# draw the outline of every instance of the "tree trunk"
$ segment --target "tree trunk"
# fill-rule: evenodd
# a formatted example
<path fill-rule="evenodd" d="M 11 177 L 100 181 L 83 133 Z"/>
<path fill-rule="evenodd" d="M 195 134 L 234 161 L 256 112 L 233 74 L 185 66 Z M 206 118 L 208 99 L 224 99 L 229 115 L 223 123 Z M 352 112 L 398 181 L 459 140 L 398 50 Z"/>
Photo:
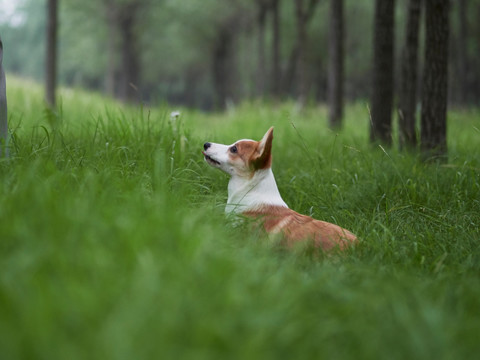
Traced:
<path fill-rule="evenodd" d="M 125 101 L 132 102 L 138 101 L 140 97 L 139 94 L 140 70 L 138 44 L 138 38 L 135 29 L 136 19 L 139 8 L 137 2 L 132 2 L 122 6 L 120 13 L 119 26 L 118 28 L 121 40 L 121 86 L 120 84 L 121 99 Z"/>
<path fill-rule="evenodd" d="M 105 76 L 105 87 L 106 91 L 110 96 L 115 97 L 119 94 L 116 93 L 117 85 L 117 80 L 118 68 L 117 64 L 118 38 L 117 34 L 118 20 L 118 15 L 116 7 L 111 0 L 105 3 L 105 15 L 107 20 L 108 36 L 106 47 L 107 55 L 107 64 Z"/>
<path fill-rule="evenodd" d="M 183 101 L 187 107 L 194 108 L 197 106 L 197 88 L 201 74 L 201 72 L 196 69 L 194 65 L 186 69 L 185 75 L 185 84 L 184 97 Z"/>
<path fill-rule="evenodd" d="M 46 102 L 48 106 L 52 108 L 55 107 L 56 102 L 55 95 L 56 85 L 57 53 L 57 13 L 58 5 L 57 0 L 48 0 L 47 7 L 47 37 L 46 42 L 47 46 L 46 51 L 46 67 L 45 76 Z"/>
<path fill-rule="evenodd" d="M 281 77 L 280 62 L 280 28 L 279 5 L 279 0 L 272 0 L 271 9 L 273 18 L 272 21 L 272 30 L 273 35 L 272 44 L 272 92 L 274 97 L 278 98 L 280 95 L 280 81 Z"/>
<path fill-rule="evenodd" d="M 447 152 L 446 125 L 447 105 L 448 53 L 449 21 L 449 0 L 426 0 L 426 32 L 425 55 L 425 65 L 423 77 L 421 123 L 421 148 L 425 155 L 428 159 L 445 156 Z"/>
<path fill-rule="evenodd" d="M 296 42 L 293 47 L 290 54 L 287 65 L 282 78 L 282 90 L 283 94 L 288 96 L 292 96 L 297 92 L 294 90 L 295 80 L 296 74 L 298 70 L 297 67 L 299 50 Z"/>
<path fill-rule="evenodd" d="M 297 31 L 296 50 L 297 48 L 296 57 L 297 64 L 296 69 L 296 76 L 297 90 L 296 94 L 297 100 L 302 106 L 306 104 L 308 93 L 307 65 L 306 54 L 306 42 L 307 38 L 306 21 L 306 17 L 303 0 L 295 0 L 296 25 Z"/>
<path fill-rule="evenodd" d="M 406 33 L 406 40 L 402 55 L 400 86 L 399 103 L 399 142 L 401 148 L 406 147 L 415 148 L 417 144 L 417 138 L 415 126 L 416 122 L 417 88 L 418 57 L 419 29 L 420 18 L 421 12 L 422 0 L 409 0 L 408 9 Z"/>
<path fill-rule="evenodd" d="M 104 5 L 105 17 L 108 29 L 108 42 L 106 47 L 107 55 L 107 67 L 105 75 L 105 86 L 107 93 L 125 102 L 136 102 L 140 100 L 140 96 L 139 92 L 141 76 L 139 42 L 139 38 L 136 29 L 139 11 L 142 9 L 143 2 L 139 0 L 104 0 Z"/>
<path fill-rule="evenodd" d="M 459 0 L 458 3 L 459 25 L 459 29 L 457 45 L 458 74 L 459 94 L 459 103 L 463 105 L 468 103 L 469 84 L 468 83 L 468 74 L 467 45 L 466 47 L 468 36 L 467 23 L 466 4 L 466 0 Z"/>
<path fill-rule="evenodd" d="M 391 131 L 392 125 L 393 81 L 394 19 L 394 0 L 376 0 L 375 12 L 374 35 L 373 83 L 373 89 L 371 103 L 371 127 L 370 138 L 372 142 L 378 141 L 390 145 L 392 141 Z"/>
<path fill-rule="evenodd" d="M 329 120 L 330 127 L 335 128 L 340 128 L 342 123 L 343 111 L 343 66 L 344 62 L 343 47 L 344 36 L 343 15 L 343 0 L 330 0 L 330 6 L 329 29 L 328 38 L 329 42 L 328 85 Z"/>
<path fill-rule="evenodd" d="M 257 96 L 261 97 L 265 97 L 266 79 L 265 51 L 265 26 L 267 11 L 267 3 L 263 0 L 258 0 L 257 5 L 258 3 L 258 60 L 256 82 Z"/>
<path fill-rule="evenodd" d="M 307 51 L 306 47 L 307 43 L 307 26 L 313 15 L 318 0 L 310 0 L 308 8 L 305 7 L 304 0 L 295 0 L 296 32 L 296 40 L 291 52 L 287 68 L 285 73 L 284 86 L 284 93 L 289 94 L 294 93 L 301 106 L 305 105 L 307 99 L 309 83 L 307 65 Z M 292 91 L 293 86 L 295 81 L 296 90 Z"/>
<path fill-rule="evenodd" d="M 212 66 L 213 68 L 213 80 L 216 97 L 216 105 L 222 109 L 226 107 L 228 102 L 233 100 L 233 74 L 234 70 L 233 65 L 233 58 L 234 46 L 233 42 L 234 38 L 233 34 L 228 25 L 219 28 L 217 39 L 214 46 Z"/>
<path fill-rule="evenodd" d="M 8 157 L 7 139 L 8 141 L 8 118 L 7 107 L 6 86 L 6 82 L 4 70 L 3 65 L 3 44 L 0 38 L 0 158 L 4 154 Z"/>

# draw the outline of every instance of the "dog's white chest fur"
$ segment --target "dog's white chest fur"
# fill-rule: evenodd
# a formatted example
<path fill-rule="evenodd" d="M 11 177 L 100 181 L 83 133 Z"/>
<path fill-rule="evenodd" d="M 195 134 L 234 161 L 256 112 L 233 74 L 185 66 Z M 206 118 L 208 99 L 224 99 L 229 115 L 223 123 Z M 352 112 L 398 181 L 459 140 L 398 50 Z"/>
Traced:
<path fill-rule="evenodd" d="M 288 207 L 281 197 L 277 187 L 275 179 L 271 168 L 260 170 L 255 172 L 252 178 L 248 179 L 237 176 L 232 176 L 228 185 L 228 199 L 225 211 L 227 213 L 241 213 L 247 211 L 254 210 L 263 205 L 273 205 L 285 207 Z"/>

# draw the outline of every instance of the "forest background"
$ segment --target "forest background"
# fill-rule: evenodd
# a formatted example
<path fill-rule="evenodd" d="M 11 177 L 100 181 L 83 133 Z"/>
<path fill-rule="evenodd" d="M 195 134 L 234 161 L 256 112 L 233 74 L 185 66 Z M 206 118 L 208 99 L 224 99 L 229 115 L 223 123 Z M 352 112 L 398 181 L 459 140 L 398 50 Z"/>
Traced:
<path fill-rule="evenodd" d="M 99 1 L 63 0 L 58 3 L 58 79 L 60 84 L 104 92 L 122 100 L 155 103 L 163 102 L 210 110 L 256 98 L 303 98 L 307 102 L 327 102 L 328 49 L 329 23 L 331 16 L 330 1 L 232 0 L 228 1 L 206 0 L 202 1 L 108 0 Z M 7 73 L 15 73 L 41 81 L 44 77 L 45 57 L 46 1 L 24 0 L 14 2 L 3 0 L 4 11 L 0 18 L 0 32 L 4 45 L 4 66 Z M 450 23 L 448 98 L 450 104 L 467 105 L 478 104 L 480 92 L 480 24 L 476 20 L 480 14 L 480 1 L 451 1 Z M 344 95 L 348 101 L 369 98 L 372 85 L 375 1 L 344 0 Z M 402 60 L 402 49 L 405 43 L 407 0 L 395 1 L 394 34 L 394 86 L 398 89 Z M 419 84 L 422 77 L 424 42 L 419 41 Z M 424 38 L 425 32 L 423 24 L 419 30 L 420 39 Z"/>

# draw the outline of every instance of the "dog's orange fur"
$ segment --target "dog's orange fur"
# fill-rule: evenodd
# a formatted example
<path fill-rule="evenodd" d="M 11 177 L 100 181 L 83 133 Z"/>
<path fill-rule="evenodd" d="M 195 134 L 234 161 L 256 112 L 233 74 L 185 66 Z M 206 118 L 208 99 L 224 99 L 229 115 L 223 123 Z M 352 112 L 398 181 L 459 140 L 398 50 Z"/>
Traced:
<path fill-rule="evenodd" d="M 300 214 L 291 209 L 279 206 L 271 206 L 265 205 L 257 210 L 244 212 L 245 216 L 261 220 L 266 232 L 274 234 L 281 233 L 285 238 L 287 246 L 291 247 L 299 241 L 303 241 L 308 240 L 313 241 L 314 246 L 326 251 L 336 248 L 343 250 L 348 246 L 357 241 L 356 236 L 347 230 L 340 227 L 334 224 L 314 219 L 308 216 Z"/>

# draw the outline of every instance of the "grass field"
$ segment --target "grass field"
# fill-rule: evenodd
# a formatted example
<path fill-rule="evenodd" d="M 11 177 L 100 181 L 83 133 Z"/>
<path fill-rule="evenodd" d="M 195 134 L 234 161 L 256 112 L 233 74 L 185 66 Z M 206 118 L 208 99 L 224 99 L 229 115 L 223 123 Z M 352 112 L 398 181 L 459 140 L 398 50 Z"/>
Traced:
<path fill-rule="evenodd" d="M 41 88 L 24 81 L 9 78 L 8 91 L 12 157 L 0 161 L 0 359 L 478 359 L 480 343 L 480 110 L 449 112 L 449 160 L 443 164 L 423 164 L 416 155 L 368 145 L 368 111 L 362 102 L 346 108 L 345 128 L 337 134 L 326 127 L 326 109 L 315 107 L 298 114 L 293 105 L 246 104 L 221 115 L 182 110 L 179 118 L 171 122 L 169 114 L 176 108 L 127 108 L 98 96 L 67 89 L 61 92 L 61 111 L 52 114 L 43 108 Z M 292 209 L 351 229 L 362 241 L 344 256 L 322 257 L 307 251 L 286 251 L 271 245 L 259 234 L 224 218 L 227 177 L 204 163 L 201 152 L 204 141 L 230 143 L 239 138 L 260 138 L 271 124 L 275 126 L 274 171 L 282 195 Z"/>

